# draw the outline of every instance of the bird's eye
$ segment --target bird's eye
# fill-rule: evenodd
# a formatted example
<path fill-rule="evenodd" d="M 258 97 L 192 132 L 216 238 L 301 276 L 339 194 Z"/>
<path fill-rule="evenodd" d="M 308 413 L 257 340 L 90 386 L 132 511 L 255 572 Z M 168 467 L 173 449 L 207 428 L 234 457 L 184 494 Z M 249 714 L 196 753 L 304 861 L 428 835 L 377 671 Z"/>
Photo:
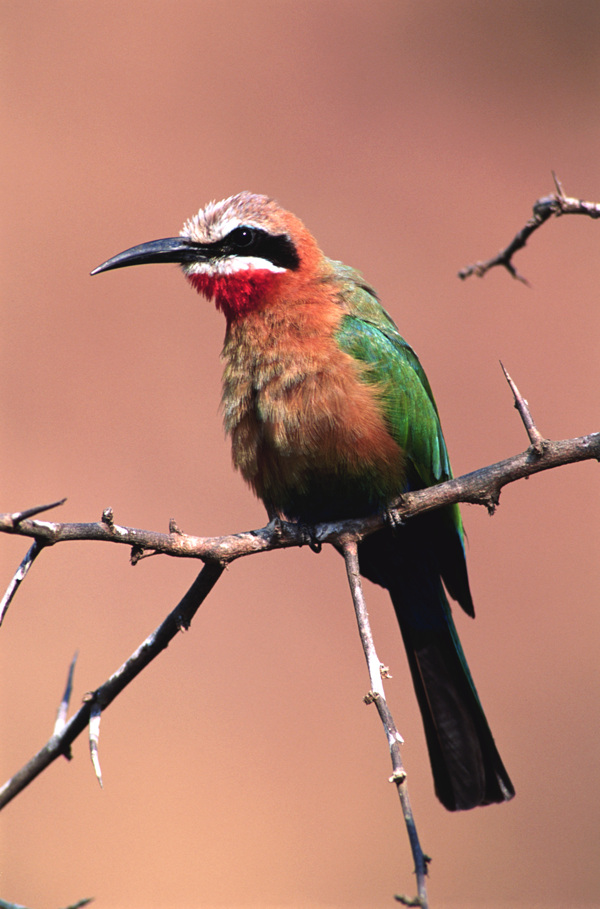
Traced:
<path fill-rule="evenodd" d="M 229 235 L 229 239 L 236 249 L 247 249 L 252 246 L 255 241 L 255 232 L 252 228 L 246 227 L 235 228 Z"/>

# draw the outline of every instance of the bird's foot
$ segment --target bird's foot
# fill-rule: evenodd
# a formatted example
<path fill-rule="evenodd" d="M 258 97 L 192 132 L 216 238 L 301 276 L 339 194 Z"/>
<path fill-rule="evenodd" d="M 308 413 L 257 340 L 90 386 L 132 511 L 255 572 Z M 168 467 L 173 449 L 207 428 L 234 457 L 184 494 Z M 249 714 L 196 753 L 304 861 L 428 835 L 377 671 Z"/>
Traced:
<path fill-rule="evenodd" d="M 302 538 L 302 541 L 301 545 L 307 544 L 312 551 L 318 554 L 322 549 L 322 543 L 317 539 L 315 527 L 299 521 L 298 528 Z"/>
<path fill-rule="evenodd" d="M 281 536 L 283 529 L 283 521 L 279 515 L 269 513 L 269 522 L 267 526 L 269 530 L 273 532 L 276 536 Z"/>
<path fill-rule="evenodd" d="M 387 527 L 388 527 L 392 530 L 396 530 L 405 525 L 405 520 L 401 517 L 396 508 L 387 505 L 383 512 L 383 517 Z M 401 499 L 395 504 L 401 504 Z"/>

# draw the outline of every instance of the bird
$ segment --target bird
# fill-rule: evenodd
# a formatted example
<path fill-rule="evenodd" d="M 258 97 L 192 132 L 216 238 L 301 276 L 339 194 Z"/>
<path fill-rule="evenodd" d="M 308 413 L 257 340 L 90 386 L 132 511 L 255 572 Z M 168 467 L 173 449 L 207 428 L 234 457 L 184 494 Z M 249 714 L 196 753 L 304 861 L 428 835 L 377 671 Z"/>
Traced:
<path fill-rule="evenodd" d="M 389 504 L 408 491 L 425 488 L 453 477 L 436 403 L 422 365 L 373 290 L 355 269 L 326 256 L 302 221 L 270 197 L 245 191 L 210 203 L 185 222 L 179 236 L 142 243 L 115 255 L 93 270 L 91 274 L 146 263 L 177 263 L 192 287 L 224 314 L 226 322 L 222 401 L 224 427 L 231 440 L 233 464 L 266 507 L 269 518 L 313 526 L 317 524 L 389 513 Z M 412 517 L 398 527 L 389 521 L 357 545 L 361 575 L 389 591 L 400 629 L 423 722 L 436 796 L 450 812 L 510 800 L 515 792 L 495 744 L 462 649 L 449 604 L 449 596 L 471 617 L 475 617 L 466 564 L 463 525 L 457 504 Z"/>

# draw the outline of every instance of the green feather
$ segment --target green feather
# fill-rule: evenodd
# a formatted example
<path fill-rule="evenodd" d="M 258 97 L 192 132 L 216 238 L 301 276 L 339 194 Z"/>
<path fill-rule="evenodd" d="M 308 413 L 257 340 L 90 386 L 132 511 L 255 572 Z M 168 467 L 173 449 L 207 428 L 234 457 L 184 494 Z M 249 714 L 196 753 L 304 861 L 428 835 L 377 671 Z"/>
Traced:
<path fill-rule="evenodd" d="M 407 480 L 407 488 L 426 487 L 453 477 L 438 412 L 431 388 L 417 355 L 400 334 L 396 326 L 377 298 L 375 291 L 364 283 L 359 273 L 340 263 L 333 263 L 337 280 L 343 280 L 340 301 L 347 313 L 343 318 L 335 337 L 341 349 L 368 367 L 363 374 L 363 380 L 371 385 L 376 392 L 391 435 L 407 455 L 413 469 Z M 458 506 L 450 506 L 447 513 L 462 539 L 462 523 Z"/>

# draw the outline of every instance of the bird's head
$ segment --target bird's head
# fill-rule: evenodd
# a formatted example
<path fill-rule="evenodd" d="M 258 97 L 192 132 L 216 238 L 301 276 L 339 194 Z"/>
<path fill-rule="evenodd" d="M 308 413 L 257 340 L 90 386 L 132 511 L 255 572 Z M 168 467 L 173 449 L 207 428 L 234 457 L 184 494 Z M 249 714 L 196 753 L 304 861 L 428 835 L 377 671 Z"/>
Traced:
<path fill-rule="evenodd" d="M 289 212 L 283 210 L 270 198 L 245 191 L 219 202 L 212 202 L 185 223 L 179 237 L 156 240 L 141 244 L 116 255 L 95 269 L 92 274 L 126 266 L 159 262 L 178 263 L 195 289 L 216 303 L 230 321 L 261 307 L 304 284 L 323 257 L 314 239 L 299 219 Z"/>

